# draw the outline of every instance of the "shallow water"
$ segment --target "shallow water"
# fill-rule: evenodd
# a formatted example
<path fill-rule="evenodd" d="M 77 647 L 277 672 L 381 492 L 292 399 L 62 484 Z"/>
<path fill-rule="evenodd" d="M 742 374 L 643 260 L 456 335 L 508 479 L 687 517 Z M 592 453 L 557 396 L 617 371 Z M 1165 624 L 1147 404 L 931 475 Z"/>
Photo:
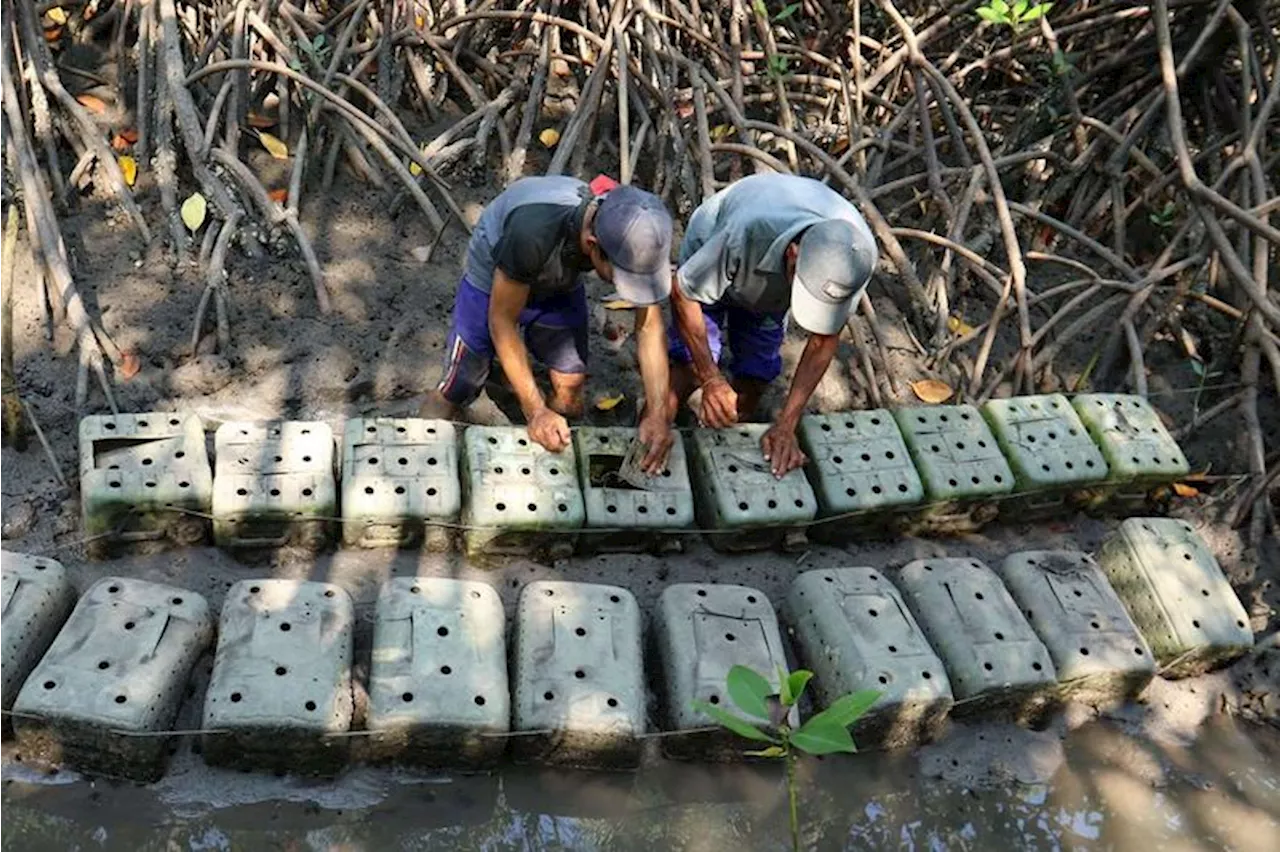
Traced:
<path fill-rule="evenodd" d="M 147 788 L 85 780 L 69 774 L 42 777 L 7 759 L 3 785 L 3 849 L 233 850 L 248 849 L 363 851 L 384 850 L 782 850 L 789 845 L 782 774 L 773 766 L 706 766 L 651 760 L 636 774 L 607 775 L 514 768 L 493 776 L 435 776 L 357 768 L 331 784 L 209 770 L 190 755 L 179 755 L 164 782 Z M 800 801 L 803 843 L 809 849 L 1203 849 L 1280 850 L 1280 733 L 1219 717 L 1208 722 L 1195 744 L 1174 745 L 1124 732 L 1112 723 L 1093 722 L 1066 736 L 1057 769 L 1046 783 L 1027 783 L 1026 754 L 986 755 L 978 750 L 990 729 L 960 749 L 915 754 L 865 755 L 804 763 Z M 1052 738 L 1020 742 L 1013 730 L 1007 743 L 1019 752 Z M 982 772 L 965 774 L 969 761 Z"/>

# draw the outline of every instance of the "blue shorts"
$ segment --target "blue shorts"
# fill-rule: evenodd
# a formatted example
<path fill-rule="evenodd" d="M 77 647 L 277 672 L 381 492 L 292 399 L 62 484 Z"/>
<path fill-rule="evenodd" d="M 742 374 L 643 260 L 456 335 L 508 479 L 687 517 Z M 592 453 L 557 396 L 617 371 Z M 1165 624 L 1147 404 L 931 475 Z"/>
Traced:
<path fill-rule="evenodd" d="M 444 398 L 457 405 L 468 405 L 479 396 L 488 377 L 495 352 L 489 331 L 488 314 L 490 295 L 476 287 L 464 276 L 459 285 L 446 347 L 446 363 L 443 377 L 438 387 Z M 589 313 L 584 286 L 580 285 L 574 291 L 528 303 L 517 320 L 529 352 L 538 361 L 553 371 L 566 374 L 581 374 L 586 372 Z"/>
<path fill-rule="evenodd" d="M 785 336 L 787 311 L 758 313 L 735 307 L 719 304 L 702 307 L 711 354 L 714 361 L 719 362 L 727 329 L 728 347 L 732 357 L 732 371 L 734 376 L 770 382 L 779 376 L 782 370 L 781 346 Z M 668 328 L 669 344 L 669 357 L 674 363 L 687 364 L 693 360 L 674 323 Z"/>

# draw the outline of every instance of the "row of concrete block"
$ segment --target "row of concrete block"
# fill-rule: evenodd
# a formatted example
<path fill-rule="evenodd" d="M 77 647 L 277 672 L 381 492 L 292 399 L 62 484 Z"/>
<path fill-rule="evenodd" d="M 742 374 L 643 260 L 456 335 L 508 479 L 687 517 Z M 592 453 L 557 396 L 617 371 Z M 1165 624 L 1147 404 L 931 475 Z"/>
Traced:
<path fill-rule="evenodd" d="M 650 725 L 642 614 L 631 592 L 615 586 L 535 581 L 520 592 L 508 656 L 506 616 L 499 595 L 487 583 L 420 577 L 392 579 L 382 587 L 376 608 L 365 717 L 359 726 L 353 702 L 353 606 L 346 592 L 331 583 L 245 579 L 226 593 L 203 711 L 203 753 L 208 763 L 250 769 L 332 774 L 352 758 L 353 722 L 362 730 L 359 757 L 427 765 L 491 766 L 510 748 L 517 760 L 618 769 L 636 765 L 644 738 L 653 727 L 682 734 L 662 737 L 669 755 L 715 759 L 739 754 L 742 746 L 692 707 L 695 698 L 733 710 L 724 682 L 732 665 L 747 665 L 774 682 L 791 665 L 773 606 L 761 591 L 737 585 L 677 584 L 664 589 L 648 632 L 662 721 Z M 1203 542 L 1180 520 L 1131 518 L 1102 548 L 1099 562 L 1078 551 L 1037 551 L 1012 554 L 994 571 L 975 559 L 919 559 L 894 572 L 860 567 L 805 572 L 794 582 L 784 606 L 784 621 L 800 663 L 814 672 L 815 704 L 822 708 L 850 690 L 878 688 L 884 695 L 854 732 L 862 746 L 895 747 L 930 738 L 947 715 L 1036 718 L 1065 698 L 1114 703 L 1138 694 L 1157 670 L 1171 677 L 1200 672 L 1243 653 L 1253 642 L 1242 606 Z M 47 560 L 5 554 L 4 693 L 25 758 L 143 780 L 162 774 L 167 738 L 195 664 L 213 639 L 214 623 L 204 598 L 180 588 L 121 578 L 101 579 L 85 593 L 63 626 L 73 596 L 59 565 Z"/>
<path fill-rule="evenodd" d="M 673 449 L 668 468 L 641 490 L 619 473 L 637 430 L 623 427 L 579 427 L 570 448 L 555 455 L 534 444 L 520 427 L 468 427 L 464 432 L 446 421 L 363 417 L 347 421 L 338 458 L 330 428 L 322 422 L 222 423 L 215 435 L 215 468 L 211 473 L 202 426 L 197 417 L 166 413 L 84 417 L 81 423 L 81 487 L 85 532 L 105 548 L 113 541 L 166 537 L 188 545 L 204 538 L 212 516 L 214 540 L 222 546 L 323 545 L 339 512 L 346 544 L 448 547 L 458 528 L 470 554 L 523 554 L 539 549 L 559 556 L 574 550 L 619 551 L 677 547 L 694 525 L 708 531 L 711 544 L 726 550 L 755 549 L 801 541 L 805 532 L 837 540 L 896 519 L 921 529 L 975 525 L 992 518 L 1001 504 L 1025 520 L 1029 513 L 1057 511 L 1068 498 L 1083 495 L 1095 502 L 1186 474 L 1186 459 L 1149 404 L 1139 396 L 1045 395 L 992 401 L 982 406 L 933 406 L 805 416 L 798 431 L 810 464 L 778 480 L 759 449 L 765 425 L 694 431 Z"/>

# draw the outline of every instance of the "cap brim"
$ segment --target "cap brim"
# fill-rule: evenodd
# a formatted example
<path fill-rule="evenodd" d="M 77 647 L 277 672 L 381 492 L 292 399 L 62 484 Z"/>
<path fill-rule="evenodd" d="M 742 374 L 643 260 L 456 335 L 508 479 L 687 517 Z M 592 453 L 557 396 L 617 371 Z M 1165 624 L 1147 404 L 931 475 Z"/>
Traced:
<path fill-rule="evenodd" d="M 865 288 L 858 288 L 848 299 L 835 303 L 826 302 L 815 298 L 802 283 L 797 273 L 792 287 L 791 306 L 791 314 L 796 323 L 802 328 L 811 333 L 828 335 L 838 333 L 847 321 L 853 306 L 861 296 Z"/>
<path fill-rule="evenodd" d="M 647 306 L 663 302 L 669 298 L 671 290 L 671 266 L 665 263 L 662 268 L 653 273 L 636 273 L 614 266 L 612 282 L 621 298 L 637 306 Z"/>

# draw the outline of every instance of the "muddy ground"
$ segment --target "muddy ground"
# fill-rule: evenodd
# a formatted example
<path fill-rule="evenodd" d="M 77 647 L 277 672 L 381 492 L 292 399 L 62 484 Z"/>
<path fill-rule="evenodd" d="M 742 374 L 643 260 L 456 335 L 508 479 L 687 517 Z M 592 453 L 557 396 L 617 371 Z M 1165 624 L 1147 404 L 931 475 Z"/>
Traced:
<path fill-rule="evenodd" d="M 336 428 L 344 417 L 366 414 L 410 415 L 440 376 L 442 348 L 466 239 L 459 228 L 448 234 L 426 264 L 414 255 L 432 239 L 422 218 L 408 205 L 393 217 L 383 195 L 344 179 L 328 197 L 311 197 L 302 212 L 325 269 L 334 310 L 321 317 L 302 264 L 290 253 L 253 260 L 234 250 L 230 266 L 232 352 L 217 352 L 211 322 L 191 352 L 191 324 L 204 279 L 191 260 L 172 264 L 158 241 L 148 249 L 120 222 L 91 200 L 63 223 L 82 294 L 121 348 L 140 357 L 141 371 L 115 387 L 122 410 L 194 410 L 211 426 L 224 419 L 287 417 L 329 420 Z M 341 583 L 353 594 L 362 617 L 358 642 L 367 660 L 369 617 L 378 585 L 389 576 L 418 573 L 484 579 L 499 585 L 510 613 L 523 584 L 548 577 L 614 583 L 631 588 L 647 609 L 665 584 L 684 581 L 741 582 L 764 590 L 777 604 L 798 571 L 861 564 L 888 568 L 921 556 L 968 555 L 993 561 L 1014 550 L 1053 547 L 1093 550 L 1116 523 L 1075 517 L 1035 526 L 994 526 L 977 536 L 861 543 L 843 550 L 820 547 L 795 555 L 771 553 L 724 557 L 696 543 L 681 557 L 572 558 L 549 566 L 521 559 L 481 568 L 458 557 L 387 551 L 335 551 L 315 557 L 289 551 L 241 559 L 207 547 L 100 563 L 87 562 L 80 540 L 78 495 L 59 486 L 35 441 L 24 451 L 3 449 L 3 536 L 5 549 L 49 555 L 64 561 L 81 589 L 107 573 L 167 581 L 206 594 L 215 609 L 232 581 L 251 576 L 311 577 Z M 1249 658 L 1226 672 L 1176 683 L 1157 680 L 1142 703 L 1108 715 L 1106 725 L 1139 745 L 1116 752 L 1126 771 L 1144 783 L 1144 743 L 1193 744 L 1206 718 L 1224 713 L 1274 722 L 1280 712 L 1280 651 Z M 1250 613 L 1251 625 L 1260 639 L 1276 632 L 1280 607 L 1280 564 L 1274 548 L 1246 553 L 1237 534 L 1213 519 L 1213 500 L 1227 498 L 1247 465 L 1239 422 L 1231 413 L 1183 443 L 1195 469 L 1209 473 L 1199 495 L 1172 507 L 1206 535 Z M 918 775 L 971 790 L 1050 781 L 1061 770 L 1068 732 L 1099 718 L 1091 707 L 1070 707 L 1041 732 L 983 726 L 959 727 L 939 744 L 897 759 Z M 74 354 L 65 328 L 45 340 L 28 253 L 22 245 L 16 258 L 14 337 L 19 386 L 36 410 L 61 467 L 74 484 L 77 465 Z M 294 796 L 276 779 L 226 781 L 203 770 L 186 746 L 157 793 L 163 810 L 197 802 L 245 808 Z M 592 332 L 592 397 L 622 392 L 627 400 L 612 412 L 590 412 L 595 423 L 631 422 L 640 388 L 624 315 L 597 310 Z M 1230 369 L 1201 382 L 1169 342 L 1157 341 L 1147 354 L 1153 403 L 1177 425 L 1222 397 L 1240 378 Z M 892 276 L 881 276 L 872 291 L 907 404 L 906 381 L 929 376 L 901 320 Z M 355 770 L 331 798 L 312 791 L 302 795 L 336 810 L 410 807 L 389 794 L 361 798 L 362 785 L 394 789 L 394 776 Z M 847 344 L 812 401 L 815 410 L 841 410 L 868 404 Z M 1106 328 L 1100 328 L 1060 355 L 1050 385 L 1068 382 L 1084 368 Z M 12 748 L 5 748 L 6 801 L 40 809 L 41 796 L 29 792 Z M 493 191 L 482 176 L 454 187 L 473 221 Z M 484 396 L 467 415 L 475 423 L 509 423 L 505 408 Z M 1262 396 L 1263 428 L 1280 434 L 1280 405 L 1268 389 Z M 804 343 L 794 332 L 784 351 L 789 374 Z M 959 297 L 959 311 L 986 316 L 976 294 Z M 1183 323 L 1213 333 L 1216 319 L 1193 312 Z M 101 796 L 128 801 L 129 792 L 108 784 Z M 673 772 L 654 753 L 645 772 Z M 202 697 L 198 690 L 183 712 L 190 723 Z M 93 394 L 88 413 L 107 410 L 101 394 Z M 1280 815 L 1273 796 L 1261 811 Z M 1008 354 L 1011 341 L 1001 340 L 995 356 Z M 265 173 L 278 165 L 266 160 L 254 164 Z M 606 289 L 594 281 L 596 302 Z"/>

